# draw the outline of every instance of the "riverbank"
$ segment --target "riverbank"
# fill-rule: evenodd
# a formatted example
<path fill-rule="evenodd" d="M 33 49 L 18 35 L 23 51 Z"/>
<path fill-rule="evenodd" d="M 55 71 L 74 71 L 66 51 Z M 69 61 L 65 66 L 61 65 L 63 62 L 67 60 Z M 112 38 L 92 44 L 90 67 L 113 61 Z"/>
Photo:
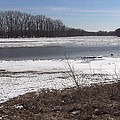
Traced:
<path fill-rule="evenodd" d="M 0 103 L 4 102 L 10 99 L 19 95 L 22 95 L 26 93 L 35 91 L 39 91 L 42 89 L 62 89 L 72 87 L 74 87 L 76 84 L 74 80 L 74 77 L 71 76 L 72 71 L 71 72 L 70 67 L 71 65 L 72 70 L 73 70 L 75 75 L 75 79 L 79 84 L 79 86 L 90 86 L 94 84 L 100 84 L 102 83 L 107 84 L 117 82 L 118 79 L 119 81 L 120 73 L 119 74 L 120 66 L 120 58 L 114 58 L 104 57 L 99 59 L 93 60 L 67 60 L 61 60 L 63 59 L 57 60 L 33 60 L 13 61 L 0 61 Z M 68 63 L 70 64 L 69 67 Z"/>
<path fill-rule="evenodd" d="M 79 120 L 120 120 L 120 82 L 108 85 L 97 85 L 89 87 L 77 88 L 72 88 L 61 90 L 48 90 L 43 89 L 42 91 L 29 93 L 25 94 L 26 95 L 19 96 L 1 104 L 0 105 L 0 119 L 4 120 L 8 119 L 13 120 L 56 120 Z"/>

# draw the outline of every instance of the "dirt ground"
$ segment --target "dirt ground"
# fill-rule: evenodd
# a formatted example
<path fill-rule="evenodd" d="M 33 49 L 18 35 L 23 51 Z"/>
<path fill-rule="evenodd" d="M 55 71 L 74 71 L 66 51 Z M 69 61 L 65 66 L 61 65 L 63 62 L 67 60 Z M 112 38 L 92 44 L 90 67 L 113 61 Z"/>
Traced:
<path fill-rule="evenodd" d="M 120 120 L 120 83 L 113 83 L 115 84 L 103 85 L 97 85 L 89 87 L 79 88 L 69 88 L 62 90 L 43 90 L 39 92 L 34 92 L 19 96 L 1 104 L 0 105 L 0 119 L 3 120 Z"/>

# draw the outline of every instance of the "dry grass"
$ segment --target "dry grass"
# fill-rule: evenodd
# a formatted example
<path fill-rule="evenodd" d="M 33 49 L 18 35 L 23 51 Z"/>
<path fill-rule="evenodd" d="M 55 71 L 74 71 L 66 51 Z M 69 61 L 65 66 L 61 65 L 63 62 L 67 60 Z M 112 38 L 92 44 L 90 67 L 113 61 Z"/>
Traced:
<path fill-rule="evenodd" d="M 62 90 L 43 90 L 40 92 L 35 92 L 24 94 L 26 95 L 19 96 L 4 103 L 0 104 L 0 115 L 2 120 L 120 120 L 120 83 L 115 83 L 117 84 L 105 85 L 98 85 L 90 87 L 78 88 L 73 88 Z"/>

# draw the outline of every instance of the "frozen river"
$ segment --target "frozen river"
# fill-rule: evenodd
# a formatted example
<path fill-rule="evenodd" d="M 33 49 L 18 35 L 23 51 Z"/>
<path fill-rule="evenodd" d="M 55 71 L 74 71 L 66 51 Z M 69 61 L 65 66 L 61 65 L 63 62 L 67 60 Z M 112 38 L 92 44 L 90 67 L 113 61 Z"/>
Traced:
<path fill-rule="evenodd" d="M 76 75 L 76 79 L 79 82 L 80 86 L 87 85 L 102 83 L 107 83 L 116 82 L 120 77 L 120 38 L 116 37 L 94 37 L 82 37 L 60 38 L 46 38 L 14 39 L 0 39 L 0 103 L 5 101 L 10 98 L 30 92 L 40 90 L 44 88 L 57 89 L 61 89 L 63 88 L 75 86 L 75 82 L 73 80 L 70 76 L 69 71 L 70 69 L 65 58 L 65 54 L 70 59 L 68 60 Z M 83 56 L 89 56 L 92 55 L 101 55 L 106 56 L 101 59 L 89 61 L 84 61 L 80 59 Z M 115 55 L 110 58 L 111 53 Z"/>
<path fill-rule="evenodd" d="M 0 60 L 13 60 L 34 59 L 61 59 L 65 58 L 65 55 L 71 58 L 72 59 L 78 59 L 82 56 L 94 55 L 98 55 L 109 56 L 112 52 L 115 56 L 119 56 L 120 52 L 120 38 L 115 36 L 86 36 L 82 37 L 67 37 L 49 38 L 21 38 L 3 39 L 1 37 L 0 42 Z"/>

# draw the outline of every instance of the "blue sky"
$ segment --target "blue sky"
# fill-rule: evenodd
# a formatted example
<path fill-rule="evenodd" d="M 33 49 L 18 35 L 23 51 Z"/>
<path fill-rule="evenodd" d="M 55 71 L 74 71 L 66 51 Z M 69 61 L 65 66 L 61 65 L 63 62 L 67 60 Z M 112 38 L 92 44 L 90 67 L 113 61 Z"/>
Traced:
<path fill-rule="evenodd" d="M 42 14 L 55 19 L 61 19 L 65 25 L 69 26 L 70 27 L 78 28 L 90 31 L 94 31 L 105 30 L 110 31 L 120 27 L 120 0 L 0 0 L 0 9 L 1 11 L 10 10 L 15 10 L 23 12 L 25 12 L 36 15 L 37 14 Z"/>

